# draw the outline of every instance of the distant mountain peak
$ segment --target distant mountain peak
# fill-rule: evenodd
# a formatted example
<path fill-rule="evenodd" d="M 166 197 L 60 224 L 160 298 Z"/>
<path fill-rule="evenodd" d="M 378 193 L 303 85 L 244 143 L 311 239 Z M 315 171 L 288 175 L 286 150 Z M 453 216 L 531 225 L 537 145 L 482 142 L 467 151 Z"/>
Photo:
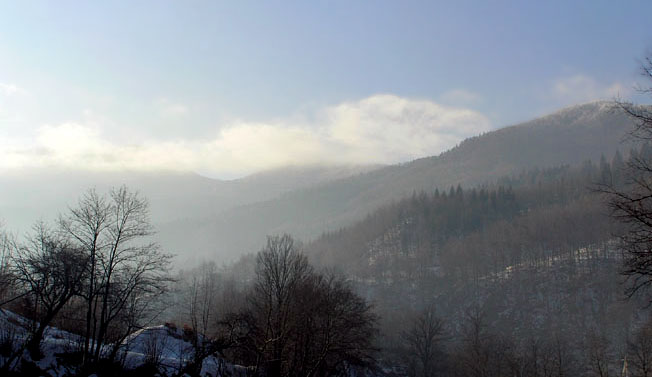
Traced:
<path fill-rule="evenodd" d="M 555 119 L 562 119 L 568 121 L 576 121 L 580 119 L 587 120 L 594 119 L 606 113 L 617 113 L 622 111 L 614 101 L 596 100 L 566 107 L 549 114 L 536 118 L 531 122 L 542 121 L 547 121 Z"/>

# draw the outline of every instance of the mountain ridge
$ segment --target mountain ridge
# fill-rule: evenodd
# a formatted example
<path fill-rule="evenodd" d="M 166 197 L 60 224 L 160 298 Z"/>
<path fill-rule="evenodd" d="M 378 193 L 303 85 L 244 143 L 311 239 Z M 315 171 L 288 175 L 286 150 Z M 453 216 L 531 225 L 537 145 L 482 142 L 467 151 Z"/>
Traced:
<path fill-rule="evenodd" d="M 6 229 L 27 228 L 38 219 L 53 219 L 68 206 L 74 206 L 79 196 L 91 186 L 101 191 L 124 184 L 140 192 L 150 200 L 154 226 L 159 230 L 158 239 L 163 248 L 179 255 L 190 263 L 200 258 L 229 260 L 261 247 L 267 234 L 290 233 L 307 242 L 323 233 L 349 225 L 389 202 L 409 196 L 415 191 L 432 191 L 459 185 L 472 187 L 534 167 L 549 167 L 564 164 L 578 164 L 588 159 L 596 161 L 603 155 L 611 156 L 616 150 L 628 147 L 622 141 L 633 121 L 609 102 L 595 102 L 562 109 L 554 113 L 467 139 L 441 154 L 390 166 L 296 166 L 259 173 L 229 181 L 218 180 L 187 172 L 170 174 L 159 172 L 89 173 L 85 178 L 77 172 L 46 170 L 0 175 L 0 213 L 6 220 Z"/>
<path fill-rule="evenodd" d="M 230 209 L 202 222 L 187 226 L 183 224 L 168 224 L 164 229 L 171 241 L 177 227 L 185 227 L 184 233 L 197 242 L 190 245 L 184 241 L 177 243 L 176 248 L 190 247 L 199 250 L 205 245 L 211 245 L 211 249 L 203 249 L 206 255 L 227 257 L 255 251 L 262 245 L 266 234 L 289 233 L 307 241 L 323 233 L 349 225 L 387 202 L 405 197 L 416 191 L 432 191 L 458 185 L 469 187 L 480 185 L 505 176 L 536 167 L 551 167 L 565 164 L 576 165 L 588 160 L 596 161 L 603 155 L 609 156 L 628 147 L 622 140 L 633 124 L 629 117 L 606 102 L 594 102 L 571 107 L 518 125 L 510 126 L 467 139 L 455 147 L 437 156 L 426 157 L 406 163 L 388 166 L 365 173 L 331 181 L 319 186 L 290 191 L 272 200 L 248 204 Z"/>

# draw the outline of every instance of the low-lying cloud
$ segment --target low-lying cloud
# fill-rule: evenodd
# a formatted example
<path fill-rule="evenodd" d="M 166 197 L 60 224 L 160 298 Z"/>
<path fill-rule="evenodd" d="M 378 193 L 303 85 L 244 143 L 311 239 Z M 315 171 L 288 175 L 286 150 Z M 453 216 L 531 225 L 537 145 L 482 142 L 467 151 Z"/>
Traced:
<path fill-rule="evenodd" d="M 6 168 L 50 167 L 97 170 L 185 170 L 198 171 L 218 177 L 234 177 L 262 170 L 289 165 L 336 163 L 345 164 L 391 164 L 440 153 L 466 138 L 490 130 L 490 123 L 484 115 L 469 109 L 444 106 L 431 101 L 402 98 L 394 95 L 376 95 L 358 101 L 348 102 L 326 108 L 309 115 L 310 121 L 300 122 L 295 120 L 266 122 L 235 121 L 222 126 L 214 137 L 200 140 L 180 138 L 170 141 L 152 139 L 132 144 L 118 144 L 105 138 L 101 124 L 68 123 L 42 126 L 38 129 L 34 138 L 19 140 L 0 135 L 0 167 Z"/>

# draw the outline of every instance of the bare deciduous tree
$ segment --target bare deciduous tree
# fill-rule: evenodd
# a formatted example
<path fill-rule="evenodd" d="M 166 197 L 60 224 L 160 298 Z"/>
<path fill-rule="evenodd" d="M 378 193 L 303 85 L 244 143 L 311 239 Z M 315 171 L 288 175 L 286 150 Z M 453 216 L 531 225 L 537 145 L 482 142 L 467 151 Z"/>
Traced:
<path fill-rule="evenodd" d="M 313 376 L 334 375 L 348 367 L 369 365 L 373 360 L 373 340 L 376 334 L 376 317 L 364 299 L 360 298 L 343 278 L 315 273 L 305 255 L 298 250 L 291 236 L 268 237 L 267 246 L 257 255 L 256 280 L 248 295 L 248 305 L 239 312 L 231 314 L 222 322 L 224 338 L 230 340 L 234 347 L 233 353 L 241 363 L 251 365 L 255 375 L 280 376 Z"/>
<path fill-rule="evenodd" d="M 610 341 L 606 335 L 594 330 L 588 334 L 585 347 L 586 351 L 587 363 L 593 375 L 601 377 L 607 377 L 611 375 L 611 370 L 613 369 L 613 365 L 614 358 L 612 354 Z"/>
<path fill-rule="evenodd" d="M 78 247 L 83 250 L 88 260 L 88 271 L 86 285 L 83 296 L 86 301 L 86 325 L 84 351 L 85 363 L 97 361 L 101 356 L 102 346 L 107 340 L 111 325 L 126 311 L 136 295 L 144 300 L 158 296 L 167 289 L 169 278 L 167 273 L 171 256 L 163 253 L 150 237 L 153 233 L 149 218 L 148 203 L 144 198 L 124 187 L 111 190 L 108 196 L 99 195 L 95 190 L 90 190 L 80 199 L 77 207 L 71 209 L 67 215 L 60 217 L 60 226 L 63 232 L 77 243 Z"/>
<path fill-rule="evenodd" d="M 407 353 L 410 357 L 410 363 L 414 366 L 411 368 L 413 376 L 418 376 L 429 377 L 435 375 L 437 359 L 440 357 L 442 352 L 440 343 L 444 334 L 444 325 L 443 320 L 436 315 L 434 308 L 430 306 L 417 315 L 412 321 L 408 329 L 402 333 L 402 338 L 405 344 Z"/>
<path fill-rule="evenodd" d="M 0 307 L 8 301 L 11 301 L 11 292 L 14 280 L 12 277 L 12 272 L 10 267 L 10 263 L 12 256 L 12 251 L 15 247 L 15 241 L 12 235 L 3 230 L 0 233 Z"/>
<path fill-rule="evenodd" d="M 286 348 L 288 344 L 292 328 L 291 315 L 296 306 L 297 297 L 296 293 L 297 289 L 312 273 L 312 269 L 308 263 L 307 259 L 295 246 L 294 238 L 286 234 L 282 236 L 268 237 L 266 247 L 258 254 L 256 272 L 257 278 L 252 292 L 251 301 L 254 313 L 258 315 L 264 332 L 264 336 L 259 345 L 260 355 L 265 355 L 264 366 L 270 375 L 276 376 L 281 375 L 283 361 Z"/>
<path fill-rule="evenodd" d="M 83 253 L 68 241 L 57 236 L 42 223 L 34 226 L 34 233 L 28 240 L 26 244 L 16 248 L 13 259 L 16 279 L 21 283 L 28 294 L 33 297 L 33 312 L 36 325 L 27 346 L 27 347 L 34 358 L 40 353 L 39 347 L 45 331 L 55 317 L 71 298 L 81 292 L 82 284 L 86 271 L 86 259 Z"/>
<path fill-rule="evenodd" d="M 631 366 L 631 369 L 635 372 L 637 376 L 646 377 L 652 376 L 652 322 L 649 322 L 639 329 L 632 341 L 628 342 L 628 360 Z"/>
<path fill-rule="evenodd" d="M 375 325 L 377 318 L 371 311 L 370 305 L 357 295 L 343 277 L 332 274 L 325 275 L 313 274 L 298 290 L 298 306 L 292 321 L 296 327 L 290 343 L 290 349 L 288 363 L 289 375 L 298 376 L 311 376 L 330 375 L 345 371 L 348 366 L 367 366 L 373 363 L 375 350 L 372 345 L 376 332 Z"/>
<path fill-rule="evenodd" d="M 652 140 L 652 107 L 644 105 L 636 105 L 630 102 L 619 101 L 617 106 L 636 121 L 635 127 L 630 133 L 633 140 L 641 142 L 643 146 L 640 152 L 630 157 L 625 167 L 623 187 L 608 183 L 601 186 L 600 191 L 606 193 L 608 197 L 613 216 L 628 226 L 627 231 L 621 236 L 622 246 L 625 256 L 624 274 L 630 278 L 629 294 L 633 294 L 643 287 L 649 287 L 652 283 L 652 155 L 647 144 Z M 647 57 L 642 66 L 643 76 L 648 80 L 652 80 L 652 57 Z M 639 89 L 642 93 L 652 94 L 652 88 Z"/>
<path fill-rule="evenodd" d="M 216 305 L 218 297 L 218 279 L 216 267 L 214 263 L 209 263 L 202 265 L 192 272 L 189 285 L 186 289 L 185 293 L 187 301 L 185 303 L 188 312 L 186 313 L 190 320 L 192 328 L 191 334 L 188 334 L 192 349 L 188 351 L 192 356 L 181 369 L 192 376 L 199 375 L 204 361 L 208 356 L 221 350 L 222 343 L 216 340 L 216 328 L 217 324 L 216 311 Z"/>

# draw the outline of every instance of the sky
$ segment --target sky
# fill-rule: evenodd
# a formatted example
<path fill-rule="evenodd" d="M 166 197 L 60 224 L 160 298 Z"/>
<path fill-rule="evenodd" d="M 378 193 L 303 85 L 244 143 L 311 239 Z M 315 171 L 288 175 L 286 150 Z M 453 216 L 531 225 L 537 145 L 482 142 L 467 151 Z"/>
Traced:
<path fill-rule="evenodd" d="M 647 84 L 640 76 L 640 63 L 652 50 L 652 28 L 648 27 L 652 1 L 545 1 L 538 2 L 466 1 L 115 1 L 109 2 L 0 0 L 0 169 L 58 168 L 96 170 L 188 170 L 212 177 L 228 179 L 280 166 L 323 163 L 354 164 L 393 164 L 440 153 L 468 137 L 540 116 L 566 106 L 595 100 L 621 98 L 646 102 L 633 88 Z"/>

